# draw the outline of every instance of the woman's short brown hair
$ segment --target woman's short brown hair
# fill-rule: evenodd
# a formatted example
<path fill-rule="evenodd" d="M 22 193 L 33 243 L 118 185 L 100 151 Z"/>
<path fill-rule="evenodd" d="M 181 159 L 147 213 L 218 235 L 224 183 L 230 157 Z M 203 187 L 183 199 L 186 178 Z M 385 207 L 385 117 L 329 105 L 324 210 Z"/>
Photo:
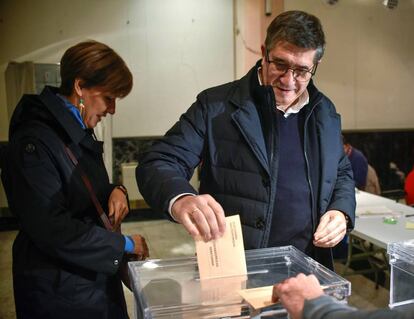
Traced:
<path fill-rule="evenodd" d="M 60 66 L 61 84 L 60 89 L 60 93 L 67 96 L 71 95 L 73 91 L 75 79 L 79 77 L 81 87 L 86 88 L 97 87 L 103 91 L 114 95 L 114 97 L 125 97 L 131 91 L 133 83 L 132 75 L 129 69 L 123 60 L 113 49 L 102 43 L 95 41 L 85 41 L 77 44 L 67 49 L 61 59 Z"/>

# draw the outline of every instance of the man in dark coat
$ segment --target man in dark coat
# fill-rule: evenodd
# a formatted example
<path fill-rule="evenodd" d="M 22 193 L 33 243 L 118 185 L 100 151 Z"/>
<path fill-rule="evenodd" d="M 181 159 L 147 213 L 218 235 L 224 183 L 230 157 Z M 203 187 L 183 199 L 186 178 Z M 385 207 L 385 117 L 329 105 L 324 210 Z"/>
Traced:
<path fill-rule="evenodd" d="M 355 205 L 354 185 L 351 166 L 343 150 L 340 119 L 331 101 L 316 88 L 311 80 L 322 57 L 325 45 L 324 35 L 320 22 L 316 17 L 300 11 L 290 11 L 277 16 L 268 28 L 266 40 L 262 48 L 262 58 L 242 79 L 206 90 L 198 95 L 197 100 L 172 128 L 141 157 L 137 171 L 137 179 L 140 190 L 147 202 L 154 210 L 167 212 L 193 236 L 202 235 L 206 241 L 219 237 L 225 229 L 225 215 L 239 214 L 241 218 L 245 248 L 249 249 L 287 245 L 293 245 L 332 269 L 331 247 L 335 246 L 353 226 Z M 200 164 L 200 191 L 196 191 L 188 182 L 194 170 Z"/>

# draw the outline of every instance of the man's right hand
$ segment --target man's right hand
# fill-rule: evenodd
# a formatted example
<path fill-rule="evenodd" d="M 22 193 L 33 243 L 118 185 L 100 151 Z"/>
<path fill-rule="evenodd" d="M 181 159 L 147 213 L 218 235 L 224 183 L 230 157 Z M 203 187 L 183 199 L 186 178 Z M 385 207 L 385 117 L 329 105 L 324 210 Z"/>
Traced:
<path fill-rule="evenodd" d="M 183 225 L 192 237 L 200 236 L 206 241 L 219 238 L 223 235 L 226 227 L 224 211 L 220 204 L 211 196 L 207 194 L 201 195 L 185 195 L 176 200 L 171 209 L 172 215 L 175 220 Z"/>

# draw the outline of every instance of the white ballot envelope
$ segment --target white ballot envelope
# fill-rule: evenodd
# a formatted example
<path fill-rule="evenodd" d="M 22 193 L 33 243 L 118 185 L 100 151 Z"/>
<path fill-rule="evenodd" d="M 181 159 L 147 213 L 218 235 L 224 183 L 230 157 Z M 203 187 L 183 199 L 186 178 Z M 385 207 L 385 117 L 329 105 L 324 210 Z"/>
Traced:
<path fill-rule="evenodd" d="M 200 277 L 201 280 L 215 278 L 230 276 L 237 276 L 246 275 L 247 271 L 242 233 L 240 219 L 239 215 L 234 215 L 232 216 L 226 217 L 226 230 L 224 234 L 221 238 L 207 242 L 205 242 L 200 238 L 196 240 L 196 247 L 197 259 Z"/>

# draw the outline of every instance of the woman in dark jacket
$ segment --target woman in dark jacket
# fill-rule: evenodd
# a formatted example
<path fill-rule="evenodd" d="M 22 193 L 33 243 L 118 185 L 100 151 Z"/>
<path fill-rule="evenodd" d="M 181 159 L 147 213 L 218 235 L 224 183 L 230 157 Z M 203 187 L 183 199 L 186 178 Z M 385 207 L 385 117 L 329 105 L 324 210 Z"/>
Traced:
<path fill-rule="evenodd" d="M 10 122 L 9 143 L 2 166 L 2 178 L 11 211 L 19 217 L 20 229 L 13 246 L 13 272 L 14 290 L 17 318 L 128 318 L 122 285 L 117 273 L 125 253 L 134 253 L 143 259 L 149 256 L 144 238 L 139 235 L 127 236 L 106 230 L 102 224 L 88 190 L 80 175 L 85 175 L 92 185 L 93 191 L 116 230 L 128 211 L 125 187 L 110 184 L 103 162 L 103 144 L 95 139 L 93 129 L 102 118 L 115 112 L 115 99 L 125 97 L 132 89 L 132 75 L 125 63 L 111 48 L 99 42 L 90 41 L 80 43 L 68 49 L 63 56 L 60 64 L 62 84 L 60 88 L 46 87 L 40 95 L 24 95 L 17 107 Z M 74 154 L 75 162 L 69 158 L 69 153 Z"/>

